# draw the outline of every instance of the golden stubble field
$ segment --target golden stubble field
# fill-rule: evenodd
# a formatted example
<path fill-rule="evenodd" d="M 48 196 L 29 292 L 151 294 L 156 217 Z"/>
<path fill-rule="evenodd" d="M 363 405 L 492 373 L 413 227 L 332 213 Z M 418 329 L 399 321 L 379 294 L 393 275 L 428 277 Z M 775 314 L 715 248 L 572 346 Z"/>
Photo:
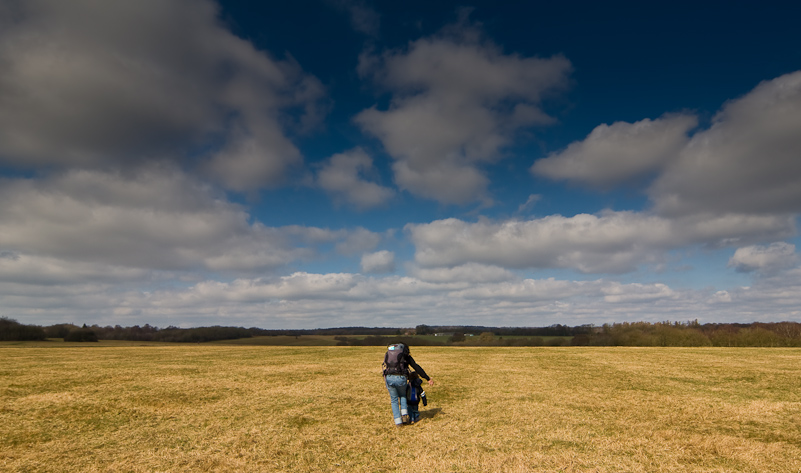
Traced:
<path fill-rule="evenodd" d="M 0 470 L 9 472 L 312 471 L 504 472 L 800 472 L 801 460 L 801 349 L 569 348 L 411 348 L 416 360 L 435 378 L 436 386 L 426 389 L 431 400 L 419 425 L 393 428 L 388 396 L 380 374 L 383 347 L 302 347 L 178 346 L 102 347 L 0 347 Z"/>

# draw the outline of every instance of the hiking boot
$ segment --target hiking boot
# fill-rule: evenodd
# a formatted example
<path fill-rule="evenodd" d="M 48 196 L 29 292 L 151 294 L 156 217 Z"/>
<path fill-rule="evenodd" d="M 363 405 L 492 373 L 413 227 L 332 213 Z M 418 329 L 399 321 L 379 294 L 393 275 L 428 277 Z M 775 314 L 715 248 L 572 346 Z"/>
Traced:
<path fill-rule="evenodd" d="M 410 422 L 410 417 L 407 415 L 402 415 L 402 423 L 405 424 L 409 424 Z"/>

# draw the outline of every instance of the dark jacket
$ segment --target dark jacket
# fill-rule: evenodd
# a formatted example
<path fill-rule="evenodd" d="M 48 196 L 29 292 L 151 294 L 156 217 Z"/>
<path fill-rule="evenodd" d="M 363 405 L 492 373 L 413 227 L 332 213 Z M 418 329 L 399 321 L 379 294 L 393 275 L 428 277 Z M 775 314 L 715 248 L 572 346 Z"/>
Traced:
<path fill-rule="evenodd" d="M 422 401 L 424 406 L 427 405 L 427 400 L 424 394 L 424 391 L 422 385 L 422 380 L 419 378 L 415 378 L 417 379 L 410 380 L 407 386 L 407 390 L 406 397 L 409 403 L 413 405 L 418 405 L 422 399 Z M 412 401 L 412 391 L 416 391 L 417 395 L 416 397 L 416 401 Z"/>
<path fill-rule="evenodd" d="M 407 354 L 406 356 L 408 365 L 413 368 L 416 373 L 422 378 L 426 380 L 429 380 L 430 378 L 425 372 L 414 360 L 411 356 L 412 355 Z"/>

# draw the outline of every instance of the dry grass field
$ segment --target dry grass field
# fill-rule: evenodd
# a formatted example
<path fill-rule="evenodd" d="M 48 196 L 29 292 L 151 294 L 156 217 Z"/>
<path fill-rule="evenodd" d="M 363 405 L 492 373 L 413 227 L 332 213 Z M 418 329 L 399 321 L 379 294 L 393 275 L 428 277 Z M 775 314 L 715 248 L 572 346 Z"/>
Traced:
<path fill-rule="evenodd" d="M 801 349 L 566 348 L 413 348 L 411 353 L 435 379 L 436 386 L 426 389 L 431 400 L 419 425 L 393 428 L 387 393 L 380 375 L 381 347 L 254 347 L 195 345 L 103 346 L 37 345 L 0 346 L 0 470 L 12 472 L 316 471 L 505 472 L 801 472 Z"/>

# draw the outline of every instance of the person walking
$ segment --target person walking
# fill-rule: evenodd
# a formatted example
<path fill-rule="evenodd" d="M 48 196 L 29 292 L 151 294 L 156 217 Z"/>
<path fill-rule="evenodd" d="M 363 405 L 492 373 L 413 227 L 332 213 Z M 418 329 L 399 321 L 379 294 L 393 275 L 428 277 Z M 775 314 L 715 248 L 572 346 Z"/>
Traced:
<path fill-rule="evenodd" d="M 432 378 L 426 374 L 422 367 L 417 364 L 410 354 L 408 346 L 402 343 L 398 343 L 389 346 L 384 358 L 383 367 L 383 373 L 386 387 L 389 392 L 394 422 L 396 427 L 400 427 L 405 423 L 409 423 L 408 407 L 406 395 L 408 381 L 409 367 L 412 367 L 419 376 L 427 380 L 429 385 L 433 386 L 434 382 Z"/>
<path fill-rule="evenodd" d="M 406 394 L 409 418 L 409 423 L 414 424 L 420 420 L 419 404 L 422 402 L 423 406 L 427 406 L 427 397 L 425 392 L 422 387 L 422 380 L 417 372 L 411 371 L 408 376 L 407 395 Z"/>

